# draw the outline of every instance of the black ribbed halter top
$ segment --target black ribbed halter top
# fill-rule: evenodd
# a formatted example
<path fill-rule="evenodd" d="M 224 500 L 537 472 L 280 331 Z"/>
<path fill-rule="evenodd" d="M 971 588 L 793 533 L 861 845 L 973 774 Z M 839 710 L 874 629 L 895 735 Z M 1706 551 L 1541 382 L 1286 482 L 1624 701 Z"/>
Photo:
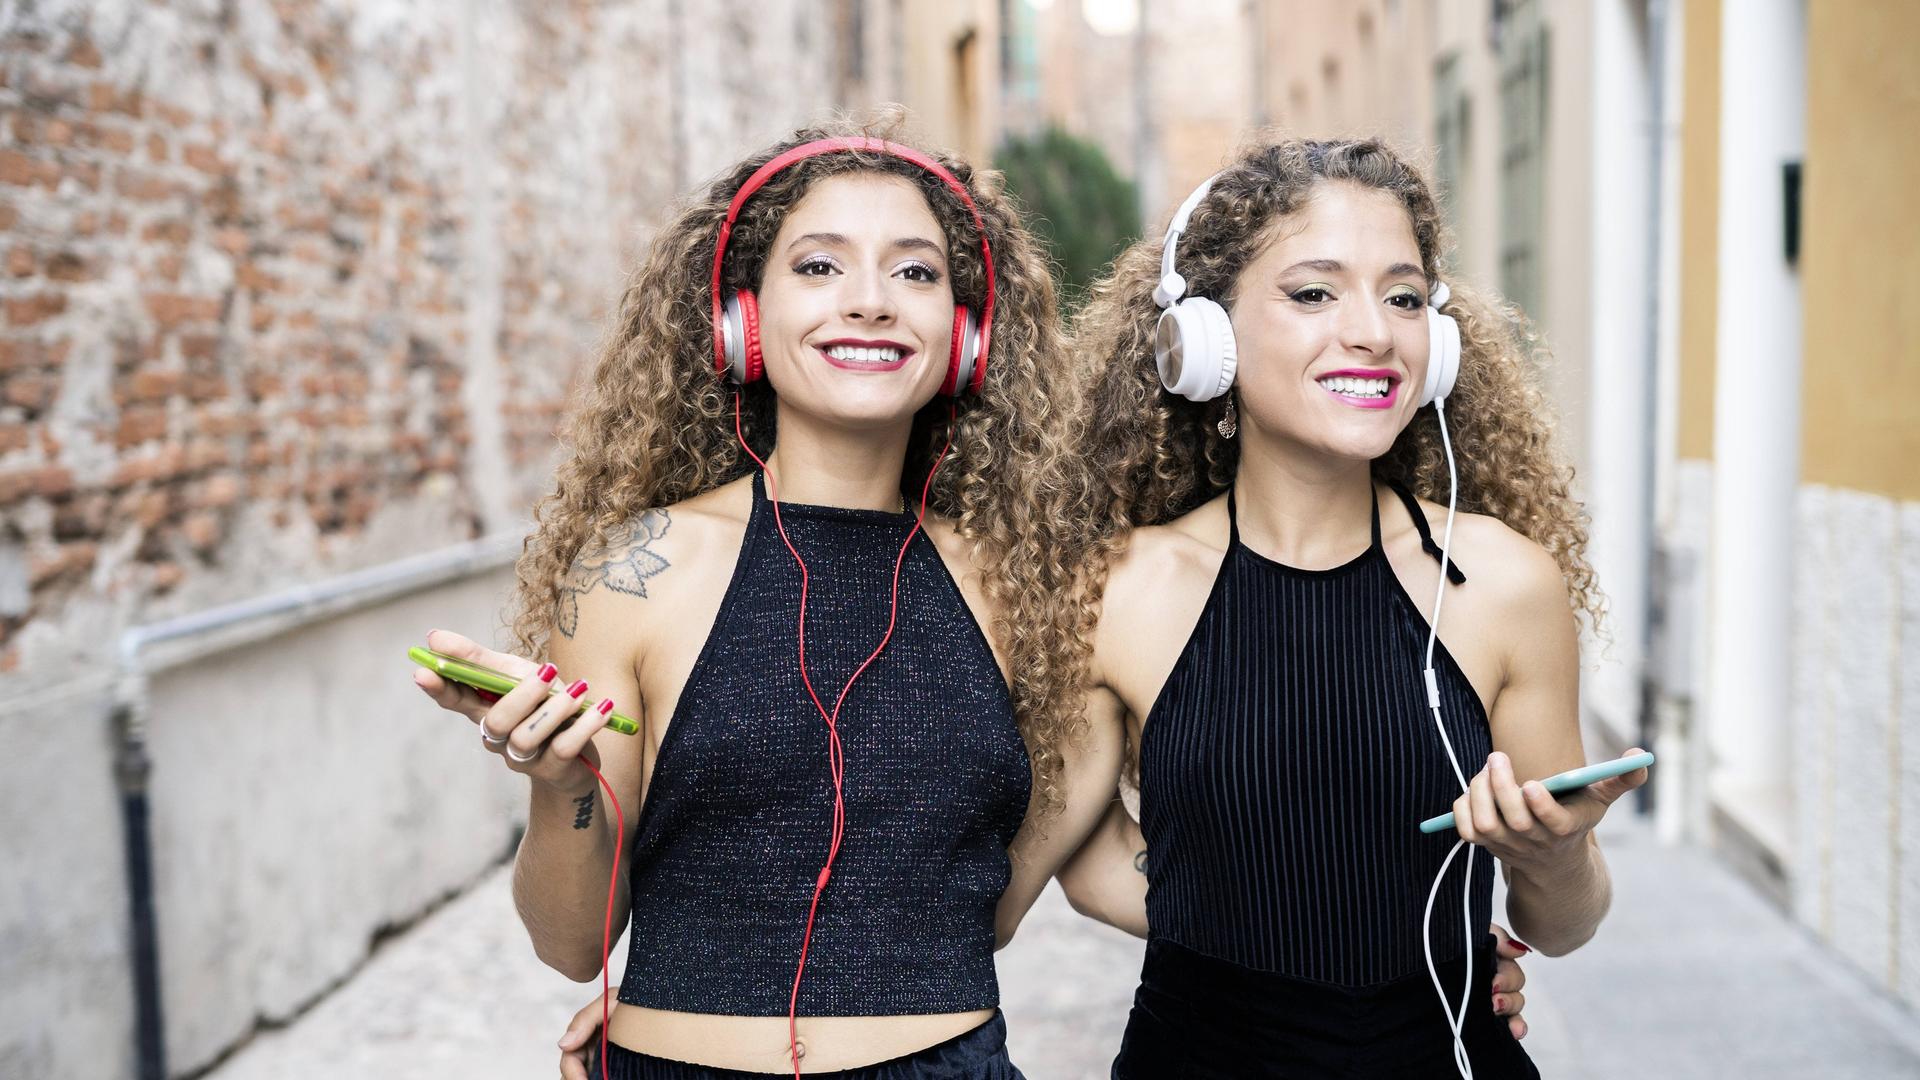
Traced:
<path fill-rule="evenodd" d="M 1346 564 L 1316 572 L 1289 567 L 1253 552 L 1240 539 L 1232 493 L 1228 495 L 1230 543 L 1201 617 L 1144 724 L 1141 754 L 1141 812 L 1147 845 L 1148 911 L 1152 935 L 1245 967 L 1348 987 L 1369 986 L 1425 972 L 1420 926 L 1429 888 L 1456 836 L 1419 834 L 1417 822 L 1448 809 L 1460 792 L 1427 706 L 1422 671 L 1428 624 L 1395 575 L 1383 547 L 1376 499 L 1369 548 Z M 1447 733 L 1469 777 L 1492 749 L 1487 717 L 1475 690 L 1444 647 L 1436 644 L 1435 663 Z M 1434 907 L 1435 959 L 1460 955 L 1463 858 L 1457 857 Z M 1475 860 L 1472 925 L 1484 927 L 1490 916 L 1493 859 Z M 1396 486 L 1431 556 L 1440 558 L 1423 514 L 1410 494 Z"/>

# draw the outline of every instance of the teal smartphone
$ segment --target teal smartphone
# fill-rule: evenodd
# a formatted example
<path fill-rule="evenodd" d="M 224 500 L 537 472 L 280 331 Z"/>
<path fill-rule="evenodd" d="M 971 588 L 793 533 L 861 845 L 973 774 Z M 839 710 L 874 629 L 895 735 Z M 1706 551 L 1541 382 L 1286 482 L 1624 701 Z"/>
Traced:
<path fill-rule="evenodd" d="M 449 680 L 497 695 L 503 695 L 518 686 L 520 680 L 495 670 L 421 647 L 409 647 L 408 656 L 413 662 L 434 672 Z M 639 732 L 639 724 L 633 719 L 615 711 L 608 715 L 605 727 L 630 736 Z"/>
<path fill-rule="evenodd" d="M 1655 758 L 1651 751 L 1567 771 L 1545 779 L 1542 783 L 1548 792 L 1555 795 L 1576 790 L 1602 780 L 1653 765 Z M 1455 828 L 1455 816 L 1449 812 L 1421 822 L 1419 828 L 1422 833 L 1431 834 Z"/>

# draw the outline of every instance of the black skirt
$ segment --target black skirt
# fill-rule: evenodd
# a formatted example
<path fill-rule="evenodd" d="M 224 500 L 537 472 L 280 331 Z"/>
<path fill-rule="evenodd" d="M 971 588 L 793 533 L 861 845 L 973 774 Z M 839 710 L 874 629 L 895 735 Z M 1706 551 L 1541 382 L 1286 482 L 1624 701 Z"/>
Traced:
<path fill-rule="evenodd" d="M 968 1032 L 912 1054 L 849 1070 L 806 1074 L 808 1080 L 1024 1080 L 1022 1073 L 1010 1063 L 1005 1045 L 1006 1033 L 1004 1018 L 998 1012 L 989 1020 Z M 609 1043 L 607 1076 L 612 1080 L 764 1080 L 773 1074 L 719 1068 L 651 1056 Z M 602 1075 L 597 1061 L 590 1064 L 589 1076 L 596 1079 Z"/>
<path fill-rule="evenodd" d="M 1115 1080 L 1173 1080 L 1233 1078 L 1444 1080 L 1458 1076 L 1447 1019 L 1427 972 L 1375 986 L 1356 989 L 1255 970 L 1199 953 L 1162 938 L 1148 942 L 1142 975 L 1121 1048 L 1110 1073 Z M 1492 1012 L 1493 937 L 1488 935 L 1474 956 L 1473 979 L 1462 1035 L 1476 1080 L 1537 1080 L 1540 1075 L 1502 1018 Z M 1450 1002 L 1459 1003 L 1464 963 L 1459 959 L 1436 965 Z"/>

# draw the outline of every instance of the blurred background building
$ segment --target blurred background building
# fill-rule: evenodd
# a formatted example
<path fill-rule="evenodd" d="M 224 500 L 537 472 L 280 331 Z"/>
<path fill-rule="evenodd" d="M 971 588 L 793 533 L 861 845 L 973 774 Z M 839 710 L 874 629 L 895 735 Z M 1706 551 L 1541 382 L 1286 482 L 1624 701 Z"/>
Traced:
<path fill-rule="evenodd" d="M 784 0 L 408 3 L 397 0 L 42 0 L 0 4 L 0 816 L 0 1076 L 39 1076 L 193 1074 L 329 993 L 381 942 L 466 888 L 510 851 L 521 789 L 499 770 L 469 768 L 470 732 L 422 709 L 398 654 L 432 627 L 495 629 L 530 501 L 543 490 L 566 397 L 623 279 L 671 203 L 743 153 L 831 110 L 903 101 L 930 139 L 1002 167 L 1052 235 L 1070 283 L 1167 212 L 1257 128 L 1306 136 L 1384 133 L 1430 168 L 1457 241 L 1452 274 L 1502 291 L 1531 318 L 1593 525 L 1591 553 L 1611 602 L 1608 635 L 1590 640 L 1583 692 L 1591 757 L 1649 744 L 1663 760 L 1643 803 L 1665 840 L 1711 849 L 1892 1000 L 1920 1007 L 1920 337 L 1908 281 L 1920 275 L 1917 6 L 1888 0 L 1354 0 Z"/>

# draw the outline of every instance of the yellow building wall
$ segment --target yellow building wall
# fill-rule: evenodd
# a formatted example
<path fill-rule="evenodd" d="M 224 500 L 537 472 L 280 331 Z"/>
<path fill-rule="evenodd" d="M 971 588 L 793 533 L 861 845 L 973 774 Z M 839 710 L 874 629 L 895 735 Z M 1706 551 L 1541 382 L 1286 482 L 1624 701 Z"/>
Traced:
<path fill-rule="evenodd" d="M 1800 270 L 1803 303 L 1802 480 L 1909 500 L 1920 499 L 1920 297 L 1920 203 L 1912 196 L 1920 174 L 1920 139 L 1913 135 L 1920 112 L 1920 66 L 1913 62 L 1913 43 L 1920 40 L 1920 4 L 1894 0 L 1811 0 L 1808 7 L 1808 98 Z"/>
<path fill-rule="evenodd" d="M 1679 458 L 1712 459 L 1713 410 L 1717 315 L 1721 0 L 1689 0 L 1684 6 L 1680 218 L 1679 391 L 1677 437 Z"/>
<path fill-rule="evenodd" d="M 912 112 L 920 131 L 937 146 L 955 151 L 978 168 L 988 167 L 1000 139 L 1000 82 L 998 9 L 993 0 L 969 0 L 955 3 L 894 5 L 900 36 L 889 47 L 904 50 L 904 57 L 869 56 L 869 64 L 894 64 L 900 82 L 896 92 Z"/>

